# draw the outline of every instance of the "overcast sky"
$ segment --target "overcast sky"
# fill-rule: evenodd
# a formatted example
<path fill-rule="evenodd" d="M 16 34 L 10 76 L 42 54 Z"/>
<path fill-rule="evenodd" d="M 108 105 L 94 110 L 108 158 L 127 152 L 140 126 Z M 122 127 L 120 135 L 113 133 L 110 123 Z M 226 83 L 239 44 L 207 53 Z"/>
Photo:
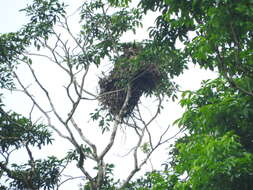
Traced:
<path fill-rule="evenodd" d="M 10 32 L 14 32 L 20 28 L 23 24 L 25 24 L 26 19 L 24 14 L 22 14 L 18 11 L 21 9 L 26 5 L 26 1 L 24 0 L 0 0 L 0 22 L 1 24 L 0 29 L 0 33 Z"/>

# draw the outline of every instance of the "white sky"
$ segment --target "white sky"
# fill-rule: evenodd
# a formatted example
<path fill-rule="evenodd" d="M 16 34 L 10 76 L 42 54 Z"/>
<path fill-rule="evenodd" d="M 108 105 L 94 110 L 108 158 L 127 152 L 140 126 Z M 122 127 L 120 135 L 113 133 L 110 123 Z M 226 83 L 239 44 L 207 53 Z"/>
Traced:
<path fill-rule="evenodd" d="M 17 11 L 24 7 L 27 1 L 23 0 L 0 0 L 0 33 L 10 32 L 14 32 L 27 22 L 24 16 Z M 42 80 L 51 90 L 55 92 L 54 97 L 59 110 L 63 110 L 67 107 L 64 103 L 64 99 L 60 98 L 61 90 L 60 88 L 54 89 L 56 84 L 59 86 L 65 76 L 60 73 L 55 74 L 55 70 L 51 68 L 48 70 L 49 64 L 40 59 L 40 63 L 36 68 L 39 73 Z M 190 66 L 192 67 L 176 80 L 181 86 L 183 90 L 194 90 L 199 88 L 201 80 L 215 77 L 214 73 L 204 71 L 195 66 Z M 122 161 L 123 159 L 119 155 L 123 154 L 123 151 L 128 149 L 124 144 L 131 141 L 131 136 L 125 136 L 123 132 L 118 137 L 117 141 L 119 145 L 114 148 L 109 161 L 115 161 L 116 165 L 120 167 L 115 172 L 117 177 L 118 176 L 124 177 L 129 164 L 131 164 L 129 160 Z M 6 93 L 5 103 L 7 107 L 25 115 L 28 113 L 31 105 L 28 99 L 24 95 L 12 93 Z M 162 126 L 171 124 L 174 120 L 179 118 L 183 110 L 180 107 L 177 102 L 169 101 L 165 103 L 165 110 L 159 119 L 158 126 L 162 128 Z M 66 149 L 70 148 L 69 144 L 62 141 L 57 138 L 57 141 L 53 147 L 42 151 L 37 151 L 37 156 L 42 156 L 42 154 L 55 154 L 61 156 L 65 153 Z M 167 156 L 166 147 L 162 148 L 154 156 L 152 162 L 155 167 L 159 167 L 166 157 Z M 90 123 L 92 122 L 87 123 L 87 118 L 81 118 L 87 116 L 88 112 L 82 113 L 83 116 L 78 118 L 80 122 L 85 121 L 84 125 L 95 125 Z M 149 35 L 141 30 L 140 29 L 134 38 L 139 39 Z M 66 190 L 70 188 L 74 190 L 72 181 L 61 189 Z M 147 107 L 153 104 L 152 100 L 143 100 Z M 95 141 L 99 141 L 95 133 L 91 133 L 90 135 Z M 24 73 L 25 77 L 23 78 L 29 80 L 29 76 L 25 76 L 27 75 L 25 70 L 21 70 L 20 73 Z M 154 18 L 146 18 L 145 23 L 147 24 Z M 177 129 L 175 125 L 171 131 L 171 136 Z M 20 158 L 20 161 L 24 160 L 26 158 Z M 97 74 L 92 73 L 95 78 Z M 89 105 L 90 109 L 94 105 Z M 81 2 L 79 1 L 69 1 L 72 2 Z M 100 144 L 104 143 L 102 140 Z M 150 167 L 149 165 L 146 169 Z"/>

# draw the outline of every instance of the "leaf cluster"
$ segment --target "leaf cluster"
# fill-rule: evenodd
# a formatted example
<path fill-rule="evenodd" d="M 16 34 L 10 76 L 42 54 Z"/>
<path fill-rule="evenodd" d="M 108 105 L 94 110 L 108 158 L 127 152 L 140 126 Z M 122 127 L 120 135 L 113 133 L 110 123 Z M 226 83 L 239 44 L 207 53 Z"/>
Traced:
<path fill-rule="evenodd" d="M 60 4 L 58 0 L 34 0 L 33 3 L 32 3 L 25 8 L 21 10 L 25 12 L 28 17 L 30 18 L 30 22 L 23 27 L 22 34 L 25 35 L 28 39 L 32 39 L 36 41 L 34 41 L 34 45 L 39 49 L 41 47 L 37 44 L 36 40 L 41 39 L 47 40 L 49 36 L 53 31 L 53 27 L 56 23 L 56 22 L 60 21 L 60 17 L 64 17 L 65 13 L 65 4 L 61 2 Z"/>
<path fill-rule="evenodd" d="M 28 119 L 14 112 L 10 113 L 5 112 L 1 107 L 0 110 L 0 133 L 1 131 L 0 139 L 0 143 L 1 151 L 3 152 L 7 152 L 13 148 L 18 149 L 19 149 L 26 146 L 35 146 L 39 148 L 40 148 L 45 145 L 51 144 L 53 139 L 52 138 L 51 134 L 48 130 L 45 125 L 39 124 L 34 124 Z"/>
<path fill-rule="evenodd" d="M 82 27 L 80 33 L 81 33 L 80 40 L 85 40 L 86 46 L 86 50 L 85 57 L 92 62 L 98 65 L 103 58 L 107 57 L 111 60 L 113 60 L 118 51 L 120 39 L 125 32 L 130 31 L 135 31 L 136 27 L 141 27 L 141 22 L 142 16 L 141 11 L 137 8 L 121 8 L 123 9 L 115 8 L 113 11 L 108 4 L 100 0 L 96 1 L 88 2 L 83 3 L 80 16 L 81 18 L 80 22 Z"/>
<path fill-rule="evenodd" d="M 10 184 L 10 190 L 13 189 L 17 189 L 24 190 L 28 188 L 40 189 L 47 190 L 54 189 L 59 181 L 59 178 L 60 172 L 63 166 L 63 160 L 59 160 L 55 157 L 48 157 L 47 159 L 41 160 L 42 159 L 36 160 L 32 163 L 22 164 L 23 165 L 12 164 L 11 169 L 6 170 L 9 178 L 7 180 Z"/>
<path fill-rule="evenodd" d="M 26 48 L 33 43 L 34 46 L 39 50 L 44 44 L 44 40 L 48 40 L 49 36 L 53 31 L 53 27 L 62 15 L 63 17 L 65 13 L 64 9 L 65 5 L 58 2 L 58 0 L 34 0 L 32 4 L 21 10 L 21 11 L 25 12 L 30 17 L 30 21 L 19 30 L 19 31 L 11 33 L 4 34 L 0 34 L 0 88 L 11 88 L 14 86 L 12 73 L 18 63 L 22 60 L 27 58 L 26 56 L 22 55 Z"/>

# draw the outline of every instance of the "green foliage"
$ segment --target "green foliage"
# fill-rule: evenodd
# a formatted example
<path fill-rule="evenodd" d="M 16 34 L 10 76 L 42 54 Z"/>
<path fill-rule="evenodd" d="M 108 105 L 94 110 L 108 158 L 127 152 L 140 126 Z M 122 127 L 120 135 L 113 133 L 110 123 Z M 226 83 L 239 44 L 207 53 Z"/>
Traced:
<path fill-rule="evenodd" d="M 10 183 L 10 189 L 17 189 L 24 190 L 28 188 L 33 188 L 37 189 L 41 188 L 47 190 L 54 188 L 57 184 L 59 179 L 61 169 L 64 160 L 59 160 L 55 157 L 49 157 L 43 160 L 40 159 L 36 160 L 34 159 L 30 147 L 36 147 L 40 149 L 44 146 L 52 143 L 52 139 L 51 134 L 45 126 L 41 124 L 34 124 L 28 119 L 16 113 L 5 112 L 1 105 L 0 112 L 0 151 L 1 155 L 0 170 L 1 171 L 0 176 L 1 181 L 5 179 L 3 176 L 7 176 L 6 182 Z M 29 157 L 29 161 L 27 163 L 18 165 L 14 163 L 13 164 L 9 163 L 12 153 L 19 149 L 27 152 Z M 1 188 L 5 189 L 5 186 L 1 186 Z"/>
<path fill-rule="evenodd" d="M 84 44 L 83 51 L 71 55 L 72 65 L 88 67 L 90 63 L 99 66 L 104 58 L 108 58 L 113 63 L 123 63 L 132 71 L 137 71 L 146 63 L 156 65 L 163 76 L 161 81 L 154 92 L 146 94 L 165 95 L 173 95 L 178 86 L 172 82 L 173 78 L 183 73 L 190 61 L 204 68 L 219 72 L 219 79 L 204 81 L 201 88 L 195 92 L 187 91 L 183 93 L 183 97 L 180 103 L 186 110 L 182 117 L 174 123 L 186 129 L 186 135 L 178 139 L 170 154 L 172 158 L 170 162 L 171 170 L 160 172 L 155 171 L 127 185 L 125 189 L 142 190 L 146 189 L 157 190 L 169 189 L 174 190 L 229 190 L 238 189 L 247 190 L 253 188 L 253 118 L 253 51 L 253 2 L 249 0 L 243 0 L 239 2 L 234 0 L 195 0 L 191 1 L 177 0 L 141 0 L 138 8 L 128 8 L 130 0 L 108 0 L 109 4 L 101 0 L 84 2 L 80 14 L 81 31 L 77 41 Z M 40 147 L 52 143 L 51 134 L 44 125 L 33 123 L 29 120 L 13 112 L 6 112 L 0 107 L 0 142 L 1 154 L 5 160 L 0 162 L 1 172 L 1 177 L 3 173 L 7 176 L 12 189 L 54 189 L 59 180 L 61 167 L 64 161 L 78 161 L 78 167 L 82 167 L 85 160 L 84 154 L 91 155 L 91 149 L 83 145 L 69 153 L 65 160 L 59 160 L 53 156 L 43 160 L 34 160 L 29 147 Z M 33 45 L 39 50 L 46 43 L 53 31 L 53 25 L 65 18 L 65 5 L 56 0 L 35 0 L 23 10 L 31 20 L 19 32 L 0 35 L 0 87 L 13 88 L 12 73 L 19 59 L 31 63 L 31 58 L 22 55 L 28 46 Z M 130 44 L 120 42 L 122 35 L 129 31 L 135 32 L 136 28 L 142 26 L 141 20 L 144 12 L 146 14 L 150 11 L 160 11 L 161 15 L 156 18 L 156 26 L 150 28 L 150 39 L 137 44 L 141 50 L 133 56 L 124 57 L 124 47 Z M 19 165 L 15 164 L 10 165 L 8 158 L 12 151 L 18 149 L 26 149 L 30 159 L 27 163 Z M 105 174 L 100 189 L 117 189 L 119 182 L 113 179 L 113 165 L 107 165 Z M 91 118 L 97 121 L 103 132 L 109 129 L 112 118 L 110 114 L 105 117 L 100 114 L 100 109 L 91 114 Z M 149 144 L 145 143 L 141 148 L 146 154 L 149 150 Z M 92 189 L 91 181 L 83 187 L 87 190 Z M 109 5 L 115 6 L 112 12 L 107 12 Z M 8 189 L 1 185 L 0 189 Z M 183 44 L 179 49 L 178 43 Z"/>
<path fill-rule="evenodd" d="M 116 190 L 119 183 L 119 181 L 115 181 L 113 174 L 113 170 L 115 166 L 112 164 L 106 164 L 105 170 L 104 177 L 103 181 L 100 187 L 99 186 L 99 190 Z M 84 185 L 84 187 L 80 190 L 93 190 L 90 182 L 89 182 Z M 96 167 L 93 169 L 98 170 L 98 168 Z M 94 181 L 97 180 L 97 177 L 95 177 Z"/>
<path fill-rule="evenodd" d="M 95 122 L 97 122 L 99 127 L 101 128 L 102 134 L 105 132 L 110 130 L 110 126 L 112 125 L 113 120 L 113 116 L 109 113 L 105 113 L 104 114 L 105 110 L 101 108 L 99 109 L 95 109 L 95 112 L 91 113 L 90 114 L 91 119 Z"/>
<path fill-rule="evenodd" d="M 72 161 L 76 161 L 77 163 L 77 167 L 79 168 L 83 167 L 84 163 L 86 159 L 87 154 L 88 155 L 90 156 L 92 152 L 90 148 L 86 145 L 81 144 L 77 149 L 68 151 L 66 156 L 65 159 L 66 160 L 70 162 Z"/>
<path fill-rule="evenodd" d="M 236 1 L 213 1 L 209 0 L 201 1 L 200 0 L 192 1 L 164 0 L 166 1 L 155 1 L 151 2 L 147 1 L 141 1 L 141 5 L 145 11 L 150 10 L 155 10 L 160 9 L 163 14 L 156 19 L 156 26 L 151 29 L 150 34 L 157 43 L 163 43 L 172 48 L 176 48 L 176 42 L 180 42 L 184 45 L 184 49 L 180 54 L 179 60 L 183 59 L 187 59 L 205 68 L 219 70 L 219 73 L 231 79 L 243 75 L 252 78 L 252 33 L 253 23 L 252 25 L 253 16 L 252 12 L 253 6 L 252 2 L 249 0 L 240 1 L 240 4 Z"/>
<path fill-rule="evenodd" d="M 230 190 L 235 189 L 250 189 L 253 187 L 252 178 L 253 180 L 252 169 L 253 159 L 252 154 L 246 152 L 240 143 L 238 136 L 229 132 L 220 137 L 216 137 L 208 135 L 193 135 L 188 138 L 188 143 L 179 143 L 175 146 L 178 150 L 176 158 L 175 172 L 181 175 L 186 174 L 187 176 L 187 180 L 178 183 L 175 189 L 181 189 L 181 187 L 186 185 L 192 189 L 209 189 L 211 190 L 226 189 Z"/>
<path fill-rule="evenodd" d="M 20 37 L 20 32 L 15 32 L 17 33 L 0 34 L 0 88 L 13 88 L 12 75 L 11 71 L 13 70 L 16 63 L 16 59 L 24 50 L 26 45 L 29 43 L 27 39 Z"/>
<path fill-rule="evenodd" d="M 238 90 L 230 87 L 228 82 L 223 79 L 219 78 L 212 81 L 205 81 L 200 89 L 195 92 L 187 91 L 183 93 L 183 98 L 180 105 L 186 107 L 186 111 L 180 119 L 175 122 L 180 126 L 189 130 L 189 134 L 177 141 L 176 146 L 171 153 L 173 157 L 171 164 L 178 175 L 187 175 L 187 180 L 178 183 L 175 189 L 182 189 L 183 186 L 192 189 L 208 189 L 212 190 L 219 189 L 251 189 L 253 186 L 252 182 L 253 178 L 252 171 L 252 165 L 253 161 L 252 148 L 253 133 L 252 129 L 253 107 L 252 97 L 245 95 Z"/>
<path fill-rule="evenodd" d="M 178 87 L 173 80 L 173 78 L 182 74 L 182 71 L 187 68 L 185 60 L 179 61 L 178 56 L 178 51 L 176 50 L 172 50 L 166 46 L 162 44 L 157 44 L 150 40 L 147 40 L 143 42 L 143 48 L 141 52 L 136 56 L 134 60 L 130 60 L 133 65 L 138 69 L 138 68 L 143 66 L 143 64 L 155 64 L 160 73 L 161 77 L 161 78 L 156 87 L 152 92 L 146 94 L 165 95 L 169 96 L 175 95 L 175 93 Z"/>
<path fill-rule="evenodd" d="M 51 134 L 44 125 L 40 124 L 38 125 L 34 124 L 29 120 L 27 118 L 23 117 L 16 113 L 6 113 L 1 107 L 0 109 L 0 132 L 1 134 L 0 139 L 0 143 L 1 151 L 3 152 L 7 152 L 13 148 L 18 149 L 27 146 L 35 146 L 39 148 L 40 148 L 45 145 L 50 144 L 51 144 L 53 139 L 52 140 Z"/>
<path fill-rule="evenodd" d="M 58 0 L 33 0 L 32 4 L 28 5 L 26 8 L 21 10 L 22 11 L 26 12 L 26 15 L 30 18 L 30 22 L 23 27 L 22 29 L 22 33 L 26 38 L 34 40 L 34 44 L 39 50 L 40 46 L 37 40 L 40 39 L 47 40 L 49 36 L 53 31 L 53 27 L 56 23 L 56 22 L 60 20 L 60 17 L 64 17 L 65 13 L 64 7 L 65 9 L 65 7 L 64 3 L 60 4 Z"/>
<path fill-rule="evenodd" d="M 129 5 L 129 3 L 133 0 L 108 0 L 109 3 L 114 6 L 120 7 L 124 7 Z"/>
<path fill-rule="evenodd" d="M 112 9 L 108 9 L 108 5 L 100 0 L 96 1 L 86 2 L 83 4 L 80 17 L 81 17 L 81 24 L 82 26 L 80 38 L 81 42 L 85 35 L 85 40 L 88 40 L 87 47 L 87 53 L 82 57 L 86 57 L 86 62 L 91 63 L 100 64 L 101 59 L 107 56 L 109 59 L 113 60 L 116 52 L 117 52 L 120 40 L 122 34 L 128 31 L 135 31 L 136 27 L 141 26 L 141 21 L 142 15 L 139 9 L 135 8 L 123 8 L 121 9 L 117 8 L 112 12 L 106 12 Z"/>
<path fill-rule="evenodd" d="M 173 189 L 173 188 L 178 180 L 178 177 L 175 175 L 167 171 L 153 171 L 147 173 L 142 177 L 137 179 L 129 184 L 124 190 L 148 190 L 146 189 L 153 190 L 164 190 Z"/>
<path fill-rule="evenodd" d="M 8 175 L 10 178 L 6 181 L 11 181 L 10 183 L 10 187 L 22 190 L 26 190 L 28 188 L 33 188 L 47 190 L 53 189 L 56 187 L 57 183 L 59 180 L 60 172 L 63 167 L 63 160 L 59 160 L 55 157 L 48 157 L 48 158 L 44 160 L 38 159 L 40 160 L 36 160 L 32 163 L 25 164 L 21 165 L 13 164 L 10 170 L 9 171 Z"/>
<path fill-rule="evenodd" d="M 44 44 L 44 40 L 48 40 L 49 36 L 53 31 L 52 29 L 54 25 L 60 18 L 60 16 L 64 16 L 65 12 L 64 9 L 65 5 L 58 2 L 58 0 L 34 0 L 32 4 L 21 10 L 25 12 L 30 18 L 30 22 L 23 26 L 19 31 L 14 33 L 0 34 L 0 88 L 13 88 L 12 73 L 15 67 L 20 61 L 20 59 L 27 60 L 28 58 L 22 54 L 27 47 L 32 43 L 39 50 Z"/>
<path fill-rule="evenodd" d="M 181 119 L 176 122 L 181 126 L 186 126 L 190 133 L 209 134 L 217 136 L 222 135 L 229 131 L 234 131 L 240 138 L 240 142 L 244 145 L 247 150 L 252 152 L 252 148 L 253 146 L 252 142 L 253 138 L 252 124 L 253 112 L 253 101 L 252 97 L 246 96 L 238 92 L 238 90 L 229 87 L 228 83 L 221 79 L 217 79 L 213 81 L 208 81 L 204 83 L 201 89 L 194 93 L 190 92 L 186 92 L 182 95 L 185 97 L 181 100 L 181 105 L 187 107 L 187 111 L 183 115 Z"/>
<path fill-rule="evenodd" d="M 253 16 L 252 12 L 253 6 L 252 1 L 246 0 L 240 2 L 223 0 L 219 1 L 203 0 L 186 1 L 170 0 L 159 0 L 155 1 L 140 1 L 140 5 L 146 14 L 150 10 L 154 11 L 161 10 L 161 14 L 156 20 L 156 26 L 151 28 L 150 35 L 153 39 L 153 44 L 164 45 L 171 52 L 176 52 L 175 56 L 180 65 L 187 65 L 190 61 L 201 66 L 203 68 L 219 72 L 220 77 L 212 81 L 205 81 L 200 89 L 195 92 L 187 91 L 183 93 L 183 97 L 180 103 L 186 110 L 182 117 L 174 123 L 187 130 L 185 136 L 177 140 L 175 147 L 170 152 L 172 159 L 170 163 L 174 173 L 179 176 L 175 186 L 171 189 L 191 189 L 195 190 L 202 189 L 208 189 L 212 190 L 219 189 L 253 189 L 252 178 L 252 164 L 253 160 L 252 156 L 253 134 L 252 128 L 253 108 L 252 80 L 253 75 L 252 54 L 252 25 Z M 182 45 L 179 50 L 177 45 L 180 41 Z M 179 72 L 183 71 L 184 66 Z"/>

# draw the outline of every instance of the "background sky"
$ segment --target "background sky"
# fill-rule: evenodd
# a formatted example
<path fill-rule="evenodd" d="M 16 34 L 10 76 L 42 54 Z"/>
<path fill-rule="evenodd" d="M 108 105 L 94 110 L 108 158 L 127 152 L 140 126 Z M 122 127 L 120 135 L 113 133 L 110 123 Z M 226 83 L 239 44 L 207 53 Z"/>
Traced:
<path fill-rule="evenodd" d="M 0 33 L 14 32 L 27 22 L 25 15 L 19 12 L 29 1 L 23 0 L 0 0 Z M 52 68 L 48 69 L 49 66 L 46 60 L 36 60 L 38 63 L 36 70 L 42 80 L 54 93 L 59 110 L 63 110 L 66 109 L 63 98 L 61 98 L 61 89 L 56 89 L 55 86 L 61 86 L 59 85 L 64 79 L 64 75 L 59 72 L 57 72 Z M 195 90 L 199 88 L 201 81 L 211 78 L 215 78 L 216 74 L 209 71 L 200 70 L 197 66 L 190 65 L 190 69 L 186 71 L 183 75 L 174 80 L 181 86 L 181 90 Z M 125 170 L 129 169 L 129 164 L 131 164 L 129 160 L 123 161 L 120 156 L 128 148 L 124 145 L 131 140 L 131 136 L 125 136 L 123 134 L 118 137 L 118 146 L 114 148 L 114 153 L 111 154 L 110 160 L 116 163 L 120 167 L 115 171 L 116 175 L 114 176 L 120 176 L 124 177 Z M 28 99 L 20 93 L 11 93 L 5 91 L 5 103 L 8 109 L 12 109 L 21 114 L 28 115 L 31 105 Z M 169 125 L 175 120 L 179 118 L 183 111 L 183 110 L 178 104 L 178 102 L 173 102 L 169 101 L 165 103 L 165 110 L 163 115 L 159 119 L 158 126 Z M 64 142 L 56 137 L 56 143 L 48 148 L 41 150 L 34 150 L 37 156 L 43 156 L 55 154 L 59 156 L 63 156 L 66 150 L 70 148 L 69 144 Z M 166 147 L 162 148 L 153 156 L 152 162 L 154 167 L 159 167 L 167 155 Z M 134 38 L 139 40 L 149 35 L 142 29 L 137 31 L 137 36 L 131 36 L 132 34 L 125 35 L 125 39 Z M 147 17 L 144 21 L 144 28 L 148 27 L 154 21 L 155 15 Z M 23 75 L 23 79 L 27 82 L 31 80 L 29 75 L 26 72 L 24 68 L 21 68 L 19 73 Z M 82 118 L 86 114 L 82 113 L 78 120 L 85 121 L 84 125 L 92 125 L 90 121 L 86 118 Z M 61 189 L 66 190 L 70 188 L 74 190 L 72 181 Z M 96 132 L 91 132 L 89 136 L 99 142 Z M 20 153 L 17 161 L 21 162 L 27 158 Z M 76 4 L 82 1 L 76 0 L 68 1 L 76 8 Z M 144 101 L 147 107 L 152 106 L 153 102 Z M 175 125 L 171 131 L 171 136 L 178 129 Z M 99 73 L 92 73 L 93 77 L 97 77 Z M 88 108 L 92 110 L 94 105 L 89 105 Z M 92 89 L 96 92 L 96 83 Z M 92 82 L 97 80 L 91 77 L 90 76 Z M 150 164 L 146 169 L 147 171 L 150 167 Z M 71 174 L 76 172 L 70 171 Z M 33 93 L 37 93 L 35 89 Z M 72 168 L 76 168 L 74 164 Z M 104 143 L 102 140 L 100 144 Z M 79 26 L 72 26 L 75 27 Z"/>
<path fill-rule="evenodd" d="M 19 29 L 22 25 L 26 23 L 26 19 L 25 15 L 20 13 L 19 10 L 26 6 L 27 2 L 26 0 L 7 0 L 9 1 L 4 0 L 0 0 L 0 24 L 1 22 L 0 29 L 0 33 L 10 32 L 14 32 Z"/>

